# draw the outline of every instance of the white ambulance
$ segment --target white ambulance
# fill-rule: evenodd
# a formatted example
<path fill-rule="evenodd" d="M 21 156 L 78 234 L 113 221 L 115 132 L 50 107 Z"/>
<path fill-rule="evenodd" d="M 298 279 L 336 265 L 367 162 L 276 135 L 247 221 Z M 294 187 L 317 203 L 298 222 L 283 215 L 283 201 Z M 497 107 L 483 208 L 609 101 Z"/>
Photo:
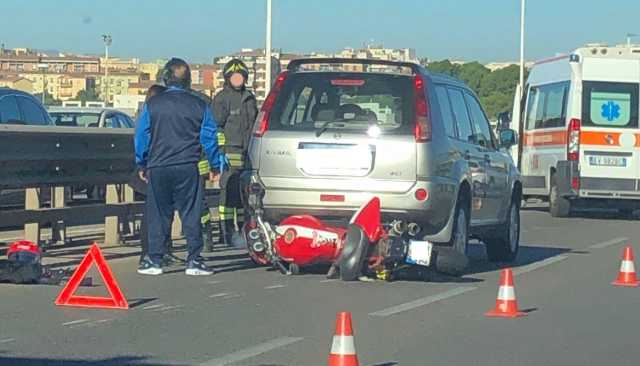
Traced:
<path fill-rule="evenodd" d="M 551 215 L 557 217 L 569 216 L 574 207 L 615 207 L 629 214 L 636 208 L 640 208 L 640 135 L 639 120 L 640 46 L 622 46 L 588 45 L 568 54 L 537 62 L 531 69 L 523 96 L 522 111 L 514 110 L 511 128 L 519 133 L 519 143 L 512 152 L 522 175 L 524 198 L 535 197 L 549 200 Z"/>

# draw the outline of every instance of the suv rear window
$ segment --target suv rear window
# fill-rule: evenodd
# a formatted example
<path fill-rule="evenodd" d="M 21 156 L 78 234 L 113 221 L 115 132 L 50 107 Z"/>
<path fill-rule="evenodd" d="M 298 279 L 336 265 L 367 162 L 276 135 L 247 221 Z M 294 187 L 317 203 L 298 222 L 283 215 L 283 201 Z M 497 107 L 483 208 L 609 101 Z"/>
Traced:
<path fill-rule="evenodd" d="M 413 134 L 414 106 L 413 77 L 404 75 L 320 72 L 303 72 L 290 75 L 285 83 L 272 112 L 269 129 L 273 130 L 296 131 L 311 131 L 336 130 L 355 133 L 367 132 L 372 125 L 377 125 L 384 134 Z"/>
<path fill-rule="evenodd" d="M 635 83 L 625 83 L 585 81 L 583 87 L 583 116 L 582 121 L 583 125 L 595 127 L 638 128 L 638 118 L 639 108 L 638 104 L 639 96 L 639 84 Z"/>

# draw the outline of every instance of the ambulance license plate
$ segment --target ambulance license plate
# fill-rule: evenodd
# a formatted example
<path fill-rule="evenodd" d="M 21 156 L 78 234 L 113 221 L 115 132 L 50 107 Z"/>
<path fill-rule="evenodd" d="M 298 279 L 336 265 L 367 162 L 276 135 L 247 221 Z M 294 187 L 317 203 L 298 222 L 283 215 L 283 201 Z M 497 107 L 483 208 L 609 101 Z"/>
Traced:
<path fill-rule="evenodd" d="M 415 241 L 411 240 L 409 243 L 409 247 L 407 256 L 406 263 L 415 265 L 428 266 L 431 264 L 431 261 L 433 249 L 433 244 L 427 241 Z"/>
<path fill-rule="evenodd" d="M 627 159 L 624 157 L 599 156 L 598 156 L 589 156 L 589 164 L 593 166 L 604 166 L 623 167 L 627 167 Z"/>

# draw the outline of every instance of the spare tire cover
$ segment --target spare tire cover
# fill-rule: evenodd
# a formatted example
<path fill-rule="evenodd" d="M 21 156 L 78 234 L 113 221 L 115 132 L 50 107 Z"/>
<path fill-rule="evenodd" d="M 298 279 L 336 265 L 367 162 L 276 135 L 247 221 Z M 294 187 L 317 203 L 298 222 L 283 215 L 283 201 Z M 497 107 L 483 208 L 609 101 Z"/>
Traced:
<path fill-rule="evenodd" d="M 340 272 L 341 279 L 345 281 L 356 281 L 361 275 L 367 249 L 369 244 L 368 239 L 363 230 L 357 225 L 351 224 L 348 228 L 345 242 L 337 262 Z"/>

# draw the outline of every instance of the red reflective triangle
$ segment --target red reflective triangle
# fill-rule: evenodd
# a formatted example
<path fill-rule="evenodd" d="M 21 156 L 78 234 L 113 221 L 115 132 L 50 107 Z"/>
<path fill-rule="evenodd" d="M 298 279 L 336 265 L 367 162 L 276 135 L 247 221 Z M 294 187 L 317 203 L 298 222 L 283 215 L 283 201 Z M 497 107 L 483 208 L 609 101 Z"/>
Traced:
<path fill-rule="evenodd" d="M 112 272 L 100 250 L 95 242 L 90 248 L 85 256 L 55 301 L 55 305 L 66 306 L 73 306 L 95 308 L 120 309 L 128 309 L 129 305 L 118 285 Z M 72 295 L 74 294 L 93 263 L 96 263 L 99 272 L 111 296 L 107 297 L 81 296 Z"/>

